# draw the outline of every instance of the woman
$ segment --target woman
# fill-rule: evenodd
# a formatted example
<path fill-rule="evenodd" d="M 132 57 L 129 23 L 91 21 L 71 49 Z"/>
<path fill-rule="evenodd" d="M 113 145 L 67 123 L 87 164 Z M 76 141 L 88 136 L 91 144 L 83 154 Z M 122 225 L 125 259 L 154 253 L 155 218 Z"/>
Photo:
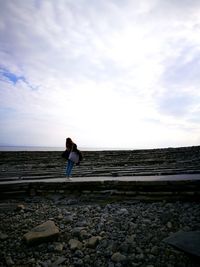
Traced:
<path fill-rule="evenodd" d="M 79 161 L 79 155 L 78 151 L 77 146 L 72 140 L 72 139 L 68 137 L 67 139 L 66 137 L 66 150 L 68 153 L 69 154 L 67 162 L 66 171 L 66 176 L 69 178 L 71 174 L 74 164 L 74 163 L 78 163 Z"/>

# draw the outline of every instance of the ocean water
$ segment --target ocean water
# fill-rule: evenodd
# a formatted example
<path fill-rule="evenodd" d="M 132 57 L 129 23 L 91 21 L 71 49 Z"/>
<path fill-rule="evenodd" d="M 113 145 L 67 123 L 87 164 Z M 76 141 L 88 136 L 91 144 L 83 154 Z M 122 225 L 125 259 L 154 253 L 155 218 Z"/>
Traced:
<path fill-rule="evenodd" d="M 53 147 L 35 146 L 0 146 L 0 151 L 64 151 L 65 149 L 65 147 Z M 112 150 L 126 150 L 128 149 L 111 148 L 99 148 L 95 147 L 95 148 L 82 147 L 78 147 L 80 150 L 85 151 L 95 151 Z"/>
<path fill-rule="evenodd" d="M 65 149 L 61 147 L 50 147 L 34 146 L 0 146 L 0 151 L 62 151 Z"/>

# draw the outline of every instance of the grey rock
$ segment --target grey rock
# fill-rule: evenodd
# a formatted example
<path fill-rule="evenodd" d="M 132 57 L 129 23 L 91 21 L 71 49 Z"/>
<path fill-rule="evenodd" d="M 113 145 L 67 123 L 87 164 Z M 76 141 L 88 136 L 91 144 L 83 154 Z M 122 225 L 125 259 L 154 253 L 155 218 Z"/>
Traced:
<path fill-rule="evenodd" d="M 79 201 L 76 199 L 71 199 L 67 200 L 66 204 L 69 205 L 73 205 L 78 204 Z"/>
<path fill-rule="evenodd" d="M 159 252 L 159 248 L 157 246 L 153 246 L 151 249 L 151 253 L 154 255 L 158 255 Z"/>
<path fill-rule="evenodd" d="M 75 237 L 80 237 L 80 235 L 81 231 L 85 229 L 85 227 L 76 227 L 72 229 L 72 235 Z"/>
<path fill-rule="evenodd" d="M 49 260 L 41 262 L 40 263 L 42 267 L 47 267 L 52 266 L 52 262 Z"/>
<path fill-rule="evenodd" d="M 126 237 L 126 242 L 131 244 L 132 243 L 133 243 L 135 239 L 135 235 L 133 234 L 134 235 L 130 235 Z"/>
<path fill-rule="evenodd" d="M 69 245 L 71 250 L 73 250 L 80 249 L 78 250 L 82 249 L 83 244 L 81 244 L 83 243 L 78 240 L 74 239 L 70 239 L 68 243 Z"/>
<path fill-rule="evenodd" d="M 74 253 L 74 256 L 78 258 L 83 258 L 84 257 L 84 253 L 80 250 L 76 250 Z"/>
<path fill-rule="evenodd" d="M 136 254 L 136 259 L 140 261 L 144 259 L 144 255 L 145 254 L 141 253 L 137 255 Z"/>
<path fill-rule="evenodd" d="M 7 266 L 11 266 L 15 265 L 15 264 L 12 258 L 10 257 L 12 256 L 6 256 L 5 259 Z"/>
<path fill-rule="evenodd" d="M 54 242 L 53 246 L 54 244 L 54 251 L 58 252 L 62 252 L 63 250 L 63 244 L 58 242 Z"/>
<path fill-rule="evenodd" d="M 100 239 L 101 241 L 101 237 L 99 236 L 93 236 L 88 240 L 87 245 L 87 247 L 91 248 L 95 248 L 99 242 Z"/>
<path fill-rule="evenodd" d="M 80 267 L 78 266 L 83 266 L 84 264 L 82 259 L 76 259 L 74 262 L 74 266 Z"/>
<path fill-rule="evenodd" d="M 143 223 L 146 224 L 151 224 L 151 220 L 149 219 L 143 219 Z"/>
<path fill-rule="evenodd" d="M 64 220 L 66 223 L 70 223 L 73 222 L 73 216 L 71 215 L 66 215 L 65 217 L 64 215 Z"/>
<path fill-rule="evenodd" d="M 90 237 L 90 234 L 84 229 L 80 231 L 79 236 L 81 240 L 82 240 L 86 239 Z"/>
<path fill-rule="evenodd" d="M 0 240 L 2 240 L 2 241 L 7 239 L 8 237 L 8 235 L 1 232 L 0 233 Z"/>
<path fill-rule="evenodd" d="M 167 226 L 170 230 L 172 228 L 172 224 L 169 220 L 169 222 L 167 222 Z"/>
<path fill-rule="evenodd" d="M 125 208 L 121 208 L 117 213 L 117 214 L 122 215 L 128 215 L 129 213 L 127 209 Z"/>
<path fill-rule="evenodd" d="M 66 258 L 62 256 L 60 257 L 49 266 L 53 267 L 57 267 L 62 264 L 66 261 Z"/>
<path fill-rule="evenodd" d="M 88 225 L 87 221 L 85 220 L 81 221 L 80 221 L 76 223 L 76 227 L 84 227 Z"/>
<path fill-rule="evenodd" d="M 112 256 L 111 258 L 113 262 L 122 262 L 126 260 L 126 256 L 125 256 L 119 252 L 115 252 Z"/>
<path fill-rule="evenodd" d="M 187 253 L 200 257 L 200 231 L 198 231 L 184 232 L 180 231 L 174 234 L 173 234 L 167 238 L 166 237 L 163 241 L 170 245 Z"/>

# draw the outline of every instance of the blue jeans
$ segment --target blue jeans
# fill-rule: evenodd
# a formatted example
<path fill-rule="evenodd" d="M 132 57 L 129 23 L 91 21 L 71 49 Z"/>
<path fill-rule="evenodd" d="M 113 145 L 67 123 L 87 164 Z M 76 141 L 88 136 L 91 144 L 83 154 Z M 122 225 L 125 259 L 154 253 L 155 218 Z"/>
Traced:
<path fill-rule="evenodd" d="M 68 176 L 68 178 L 71 174 L 74 164 L 74 162 L 69 159 L 68 160 L 66 168 L 66 176 Z"/>

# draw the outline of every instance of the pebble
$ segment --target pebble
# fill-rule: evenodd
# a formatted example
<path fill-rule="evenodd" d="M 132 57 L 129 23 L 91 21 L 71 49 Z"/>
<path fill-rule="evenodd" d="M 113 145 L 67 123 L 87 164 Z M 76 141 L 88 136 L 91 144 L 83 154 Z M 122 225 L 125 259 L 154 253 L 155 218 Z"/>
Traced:
<path fill-rule="evenodd" d="M 82 243 L 78 240 L 74 239 L 70 239 L 68 243 L 70 247 L 71 250 L 81 249 L 82 247 Z"/>
<path fill-rule="evenodd" d="M 170 230 L 172 228 L 172 224 L 169 220 L 169 222 L 167 222 L 167 226 Z"/>
<path fill-rule="evenodd" d="M 64 197 L 58 201 L 43 197 L 30 198 L 23 202 L 24 207 L 20 209 L 12 209 L 9 213 L 0 212 L 0 258 L 4 260 L 0 262 L 0 267 L 11 266 L 32 266 L 36 267 L 63 266 L 83 266 L 87 267 L 94 266 L 106 267 L 141 266 L 149 267 L 166 266 L 180 266 L 180 261 L 182 266 L 195 267 L 191 259 L 185 254 L 165 244 L 162 240 L 173 232 L 187 230 L 195 230 L 200 223 L 200 211 L 198 203 L 184 203 L 178 201 L 173 203 L 163 202 L 148 203 L 138 202 L 132 204 L 120 201 L 100 206 L 98 203 L 93 202 L 92 204 L 80 203 L 79 199 L 71 201 Z M 24 243 L 22 239 L 23 235 L 35 227 L 46 222 L 50 217 L 60 230 L 60 232 L 57 240 L 44 242 L 40 245 L 29 246 Z M 18 203 L 13 200 L 7 205 L 11 204 L 16 207 Z"/>
<path fill-rule="evenodd" d="M 101 241 L 101 237 L 99 236 L 93 236 L 88 240 L 87 245 L 87 247 L 91 248 L 95 248 L 99 242 L 100 239 Z"/>
<path fill-rule="evenodd" d="M 13 266 L 15 264 L 11 257 L 12 256 L 6 256 L 5 260 L 8 267 L 9 266 Z"/>
<path fill-rule="evenodd" d="M 159 248 L 157 246 L 153 246 L 151 249 L 151 253 L 154 255 L 157 255 L 159 252 Z"/>
<path fill-rule="evenodd" d="M 1 232 L 0 233 L 0 240 L 2 240 L 2 241 L 7 239 L 8 237 L 8 235 Z"/>
<path fill-rule="evenodd" d="M 62 252 L 63 250 L 63 244 L 61 243 L 54 243 L 54 251 L 58 252 Z"/>
<path fill-rule="evenodd" d="M 126 256 L 125 256 L 119 252 L 117 252 L 113 254 L 111 258 L 113 260 L 111 261 L 118 262 L 122 262 L 126 260 Z"/>

